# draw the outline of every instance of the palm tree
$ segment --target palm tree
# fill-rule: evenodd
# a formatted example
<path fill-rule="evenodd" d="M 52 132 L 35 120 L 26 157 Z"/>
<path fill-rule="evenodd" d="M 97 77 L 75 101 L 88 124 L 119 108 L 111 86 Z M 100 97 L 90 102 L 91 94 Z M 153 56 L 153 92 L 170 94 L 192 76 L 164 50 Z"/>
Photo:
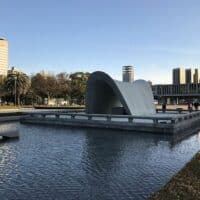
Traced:
<path fill-rule="evenodd" d="M 5 82 L 5 88 L 8 92 L 11 95 L 15 96 L 17 100 L 17 103 L 15 99 L 15 102 L 18 106 L 20 103 L 20 99 L 21 95 L 25 95 L 27 92 L 30 86 L 30 81 L 27 75 L 23 73 L 19 72 L 16 72 L 8 74 L 7 78 Z"/>

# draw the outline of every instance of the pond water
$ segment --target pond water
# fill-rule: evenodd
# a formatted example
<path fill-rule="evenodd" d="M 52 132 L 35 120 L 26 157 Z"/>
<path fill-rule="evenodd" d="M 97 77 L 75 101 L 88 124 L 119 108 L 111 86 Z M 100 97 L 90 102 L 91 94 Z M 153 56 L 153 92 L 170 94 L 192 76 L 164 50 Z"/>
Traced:
<path fill-rule="evenodd" d="M 159 189 L 176 173 L 187 163 L 200 148 L 200 133 L 196 134 L 178 142 L 169 137 L 145 133 L 140 133 L 94 129 L 86 129 L 66 128 L 47 126 L 23 125 L 16 123 L 8 123 L 0 126 L 9 130 L 9 128 L 17 127 L 20 134 L 20 140 L 9 140 L 0 142 L 0 200 L 11 199 L 27 200 L 36 199 L 45 200 L 49 199 L 68 200 L 81 199 L 79 200 L 134 199 L 145 199 L 152 193 Z"/>

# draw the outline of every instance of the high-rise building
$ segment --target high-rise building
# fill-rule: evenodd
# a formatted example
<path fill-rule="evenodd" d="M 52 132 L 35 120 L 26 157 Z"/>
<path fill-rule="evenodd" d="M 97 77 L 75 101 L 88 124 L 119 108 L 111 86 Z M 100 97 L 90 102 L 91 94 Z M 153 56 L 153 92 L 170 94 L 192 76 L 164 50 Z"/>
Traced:
<path fill-rule="evenodd" d="M 123 76 L 122 74 L 123 78 L 122 76 L 123 82 L 133 82 L 134 80 L 134 70 L 132 66 L 123 66 Z"/>
<path fill-rule="evenodd" d="M 173 69 L 173 75 L 172 73 L 173 77 L 173 84 L 177 84 L 175 85 L 181 84 L 185 84 L 186 83 L 185 68 L 177 68 Z"/>
<path fill-rule="evenodd" d="M 8 65 L 8 43 L 5 39 L 1 38 L 0 39 L 0 75 L 6 76 L 7 75 Z"/>
<path fill-rule="evenodd" d="M 196 67 L 194 74 L 194 82 L 192 83 L 200 83 L 200 69 L 197 69 Z"/>
<path fill-rule="evenodd" d="M 190 68 L 185 70 L 186 84 L 194 83 L 194 80 L 195 70 Z"/>

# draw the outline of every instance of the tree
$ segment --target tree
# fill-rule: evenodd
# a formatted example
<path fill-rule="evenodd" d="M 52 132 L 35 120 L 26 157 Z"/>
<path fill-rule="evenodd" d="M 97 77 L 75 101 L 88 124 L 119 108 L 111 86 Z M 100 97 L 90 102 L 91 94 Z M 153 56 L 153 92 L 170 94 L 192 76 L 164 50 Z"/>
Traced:
<path fill-rule="evenodd" d="M 6 92 L 4 87 L 5 83 L 5 81 L 6 77 L 2 75 L 0 75 L 0 98 L 4 96 L 5 94 L 6 96 Z"/>
<path fill-rule="evenodd" d="M 57 87 L 58 87 L 57 89 L 58 93 L 57 97 L 64 98 L 69 100 L 70 96 L 70 85 L 69 74 L 68 74 L 64 72 L 60 73 L 56 75 L 57 83 Z"/>
<path fill-rule="evenodd" d="M 73 99 L 75 103 L 82 104 L 84 103 L 85 93 L 87 80 L 89 75 L 89 73 L 78 72 L 71 74 L 70 75 L 64 72 L 63 72 L 56 75 L 43 75 L 39 73 L 31 77 L 31 85 L 32 91 L 34 95 L 43 99 L 46 98 L 63 98 L 69 100 L 67 101 L 71 101 L 71 99 Z"/>
<path fill-rule="evenodd" d="M 50 98 L 57 97 L 59 91 L 58 90 L 58 84 L 55 76 L 53 75 L 43 76 L 43 75 L 39 73 L 37 74 L 31 78 L 31 87 L 34 94 L 39 97 L 43 99 L 46 98 Z"/>
<path fill-rule="evenodd" d="M 8 94 L 12 96 L 16 95 L 17 102 L 17 105 L 20 105 L 20 100 L 21 96 L 26 94 L 30 86 L 30 82 L 28 77 L 25 73 L 19 72 L 16 72 L 8 74 L 7 78 L 6 78 L 4 87 Z"/>
<path fill-rule="evenodd" d="M 76 103 L 80 104 L 84 104 L 86 90 L 86 86 L 89 75 L 89 73 L 77 72 L 70 75 L 71 83 L 70 81 L 71 95 L 71 99 L 77 100 L 76 101 Z"/>
<path fill-rule="evenodd" d="M 44 76 L 43 76 L 39 73 L 35 74 L 37 75 L 32 76 L 31 81 L 31 87 L 34 94 L 35 95 L 40 97 L 43 98 L 47 97 L 46 85 L 46 81 Z"/>
<path fill-rule="evenodd" d="M 22 101 L 27 105 L 32 105 L 36 103 L 40 103 L 40 105 L 43 101 L 42 98 L 34 93 L 31 87 L 30 87 L 26 94 L 27 95 L 22 95 Z"/>

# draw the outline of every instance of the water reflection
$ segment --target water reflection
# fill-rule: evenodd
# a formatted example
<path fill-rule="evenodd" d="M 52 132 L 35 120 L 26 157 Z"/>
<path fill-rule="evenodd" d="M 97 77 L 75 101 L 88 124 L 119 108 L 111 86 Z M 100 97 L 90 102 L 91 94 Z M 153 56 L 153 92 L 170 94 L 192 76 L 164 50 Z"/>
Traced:
<path fill-rule="evenodd" d="M 20 132 L 20 140 L 13 142 L 0 143 L 0 193 L 1 199 L 78 199 L 82 200 L 89 199 L 144 199 L 151 193 L 158 189 L 169 180 L 171 176 L 179 170 L 197 151 L 200 147 L 200 134 L 193 135 L 181 141 L 171 137 L 159 135 L 128 132 L 106 130 L 94 129 L 83 129 L 22 125 L 17 124 Z M 12 126 L 7 123 L 7 127 Z"/>
<path fill-rule="evenodd" d="M 10 145 L 12 145 L 19 140 L 14 139 L 10 140 L 2 139 L 0 141 L 0 187 L 1 185 L 0 189 L 3 190 L 3 189 L 6 190 L 6 185 L 4 185 L 5 180 L 9 179 L 8 180 L 8 184 L 10 182 L 9 178 L 9 174 L 11 174 L 13 170 L 13 169 L 17 170 L 17 154 L 18 152 L 13 149 L 12 149 Z M 0 126 L 0 134 L 12 134 L 19 133 L 19 123 L 1 123 Z"/>
<path fill-rule="evenodd" d="M 90 129 L 86 131 L 86 147 L 83 159 L 83 163 L 87 163 L 85 171 L 86 173 L 85 178 L 87 181 L 87 191 L 89 191 L 87 198 L 96 199 L 100 198 L 104 193 L 104 199 L 125 199 L 133 197 L 140 199 L 146 198 L 148 193 L 150 193 L 156 189 L 154 188 L 161 186 L 161 183 L 166 182 L 167 178 L 177 171 L 177 161 L 175 158 L 173 164 L 171 160 L 176 154 L 176 146 L 182 143 L 181 142 L 180 138 L 174 137 L 143 133 L 127 132 Z M 189 147 L 186 142 L 183 146 L 181 144 L 178 150 L 183 151 L 183 155 L 188 152 L 184 151 L 186 145 L 189 150 Z M 178 159 L 179 164 L 182 163 Z"/>

